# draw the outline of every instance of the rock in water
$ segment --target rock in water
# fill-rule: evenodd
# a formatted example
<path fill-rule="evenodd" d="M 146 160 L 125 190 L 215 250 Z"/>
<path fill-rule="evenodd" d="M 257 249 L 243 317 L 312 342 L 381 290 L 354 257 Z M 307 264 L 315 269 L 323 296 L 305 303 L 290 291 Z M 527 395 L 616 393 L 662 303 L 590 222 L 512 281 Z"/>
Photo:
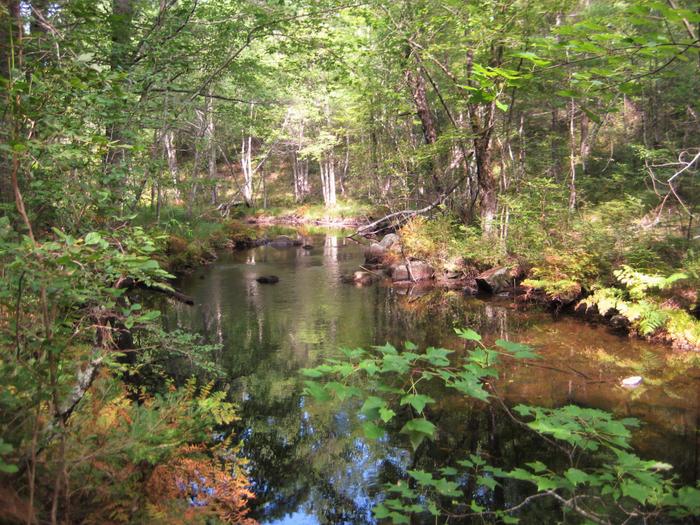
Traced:
<path fill-rule="evenodd" d="M 380 247 L 387 249 L 387 250 L 392 248 L 392 246 L 400 241 L 399 235 L 392 233 L 389 234 L 385 235 L 383 239 L 379 243 Z"/>
<path fill-rule="evenodd" d="M 623 387 L 633 388 L 638 386 L 642 384 L 643 382 L 643 377 L 641 376 L 629 376 L 631 377 L 624 378 L 621 383 Z"/>
<path fill-rule="evenodd" d="M 388 250 L 377 243 L 372 243 L 365 251 L 365 262 L 370 263 L 380 263 L 386 254 Z"/>
<path fill-rule="evenodd" d="M 421 261 L 411 261 L 408 263 L 398 263 L 390 267 L 390 273 L 393 281 L 407 281 L 411 280 L 418 281 L 429 280 L 434 277 L 434 270 L 428 263 Z M 409 271 L 409 265 L 410 267 L 410 274 Z"/>
<path fill-rule="evenodd" d="M 496 267 L 482 273 L 476 277 L 476 283 L 480 291 L 492 294 L 497 294 L 508 290 L 514 288 L 521 276 L 518 268 L 504 267 Z"/>
<path fill-rule="evenodd" d="M 256 282 L 263 284 L 274 284 L 278 282 L 279 282 L 279 277 L 278 277 L 274 275 L 270 275 L 268 276 L 260 276 L 256 278 Z"/>
<path fill-rule="evenodd" d="M 286 248 L 296 246 L 300 246 L 304 243 L 298 239 L 292 239 L 290 236 L 281 235 L 276 237 L 271 241 L 270 245 L 275 248 Z"/>

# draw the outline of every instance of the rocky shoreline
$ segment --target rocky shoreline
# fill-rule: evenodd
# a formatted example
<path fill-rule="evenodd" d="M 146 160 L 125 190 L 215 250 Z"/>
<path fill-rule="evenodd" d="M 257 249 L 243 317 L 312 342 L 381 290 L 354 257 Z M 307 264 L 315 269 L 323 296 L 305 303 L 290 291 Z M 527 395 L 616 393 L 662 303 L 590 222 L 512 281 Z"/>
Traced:
<path fill-rule="evenodd" d="M 435 287 L 461 291 L 464 295 L 476 295 L 508 297 L 520 305 L 537 304 L 557 313 L 569 314 L 591 323 L 605 325 L 618 334 L 643 338 L 650 341 L 668 344 L 679 350 L 700 351 L 700 347 L 678 335 L 673 335 L 664 330 L 658 330 L 650 335 L 643 335 L 634 327 L 632 322 L 613 306 L 601 312 L 596 304 L 585 301 L 591 294 L 582 288 L 568 295 L 561 294 L 554 297 L 535 287 L 527 284 L 527 269 L 520 264 L 495 267 L 482 271 L 461 258 L 446 262 L 441 270 L 436 270 L 428 262 L 406 255 L 397 234 L 391 233 L 384 236 L 381 240 L 370 243 L 365 250 L 365 263 L 352 275 L 344 276 L 343 281 L 360 286 L 368 286 L 381 281 L 395 287 L 419 286 L 424 289 Z"/>

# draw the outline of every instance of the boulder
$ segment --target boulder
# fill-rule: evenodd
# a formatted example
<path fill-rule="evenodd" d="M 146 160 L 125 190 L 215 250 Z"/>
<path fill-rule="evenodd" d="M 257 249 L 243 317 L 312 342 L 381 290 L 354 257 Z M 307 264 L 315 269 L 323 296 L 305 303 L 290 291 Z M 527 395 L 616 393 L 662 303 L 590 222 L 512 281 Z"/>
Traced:
<path fill-rule="evenodd" d="M 476 281 L 479 291 L 492 294 L 498 294 L 513 288 L 522 276 L 522 272 L 518 268 L 510 267 L 496 267 L 481 273 L 476 277 Z"/>
<path fill-rule="evenodd" d="M 408 262 L 394 264 L 390 268 L 390 273 L 392 281 L 416 281 L 429 280 L 434 277 L 434 269 L 427 263 L 423 261 L 412 261 Z M 409 265 L 410 267 L 410 274 L 409 271 Z"/>
<path fill-rule="evenodd" d="M 391 233 L 384 236 L 383 238 L 378 244 L 382 247 L 388 250 L 392 248 L 396 244 L 400 243 L 400 239 L 398 235 L 393 233 Z"/>
<path fill-rule="evenodd" d="M 621 332 L 628 332 L 630 328 L 630 322 L 624 315 L 616 314 L 609 317 L 606 316 L 608 324 L 613 330 Z"/>
<path fill-rule="evenodd" d="M 382 246 L 378 243 L 372 243 L 365 251 L 365 261 L 368 263 L 377 263 L 381 261 L 387 253 L 387 249 Z"/>
<path fill-rule="evenodd" d="M 279 277 L 274 275 L 270 275 L 268 276 L 260 276 L 256 278 L 256 282 L 263 284 L 275 284 L 279 282 Z"/>
<path fill-rule="evenodd" d="M 270 245 L 276 248 L 286 248 L 296 246 L 300 246 L 303 244 L 301 240 L 292 238 L 284 235 L 281 235 L 276 237 L 271 241 Z"/>

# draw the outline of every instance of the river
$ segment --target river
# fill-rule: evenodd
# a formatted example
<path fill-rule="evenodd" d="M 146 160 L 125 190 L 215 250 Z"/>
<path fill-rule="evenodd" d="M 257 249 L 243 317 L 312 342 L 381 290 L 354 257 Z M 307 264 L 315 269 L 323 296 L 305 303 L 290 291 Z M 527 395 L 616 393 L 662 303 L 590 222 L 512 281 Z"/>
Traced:
<path fill-rule="evenodd" d="M 635 436 L 636 451 L 643 457 L 669 461 L 683 480 L 694 485 L 700 471 L 698 456 L 700 409 L 700 371 L 696 357 L 674 352 L 670 348 L 610 333 L 609 328 L 588 324 L 567 316 L 555 318 L 548 312 L 512 304 L 508 299 L 463 297 L 461 293 L 426 289 L 397 289 L 380 283 L 365 288 L 343 283 L 340 276 L 354 272 L 363 261 L 362 248 L 338 232 L 305 237 L 314 249 L 261 247 L 221 255 L 215 263 L 181 279 L 180 288 L 195 299 L 195 306 L 167 305 L 164 317 L 165 327 L 187 329 L 201 334 L 206 342 L 220 344 L 215 357 L 226 373 L 241 419 L 235 426 L 256 496 L 253 517 L 266 524 L 373 523 L 371 508 L 382 496 L 380 485 L 400 478 L 409 467 L 418 465 L 426 469 L 474 450 L 486 451 L 505 465 L 548 455 L 541 442 L 515 425 L 496 407 L 445 397 L 432 410 L 446 432 L 415 456 L 404 437 L 397 435 L 374 441 L 363 438 L 356 407 L 347 403 L 318 403 L 303 396 L 302 368 L 317 366 L 324 358 L 338 356 L 338 347 L 359 347 L 407 341 L 459 350 L 466 343 L 455 336 L 453 327 L 470 327 L 483 335 L 486 342 L 501 338 L 531 344 L 543 358 L 536 362 L 503 365 L 497 387 L 509 406 L 520 402 L 555 407 L 570 403 L 613 411 L 616 415 L 641 419 L 645 423 Z M 644 385 L 632 390 L 619 387 L 621 378 L 642 374 Z M 272 273 L 280 278 L 277 284 L 259 284 L 254 278 Z M 549 509 L 536 510 L 546 517 Z M 500 497 L 515 499 L 515 493 Z"/>

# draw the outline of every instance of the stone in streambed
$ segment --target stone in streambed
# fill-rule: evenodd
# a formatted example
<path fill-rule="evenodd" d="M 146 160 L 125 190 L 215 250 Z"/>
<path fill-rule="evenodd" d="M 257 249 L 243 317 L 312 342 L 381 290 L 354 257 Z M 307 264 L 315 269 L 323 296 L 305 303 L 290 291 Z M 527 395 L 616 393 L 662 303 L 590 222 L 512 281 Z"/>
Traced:
<path fill-rule="evenodd" d="M 288 236 L 281 235 L 274 238 L 270 243 L 271 246 L 277 248 L 287 248 L 296 246 L 300 246 L 304 243 L 298 239 L 294 239 Z"/>
<path fill-rule="evenodd" d="M 476 277 L 476 281 L 479 291 L 491 294 L 498 294 L 513 288 L 521 277 L 522 272 L 518 268 L 512 267 L 496 267 L 481 273 Z"/>
<path fill-rule="evenodd" d="M 427 263 L 423 261 L 408 261 L 410 262 L 398 263 L 393 265 L 389 268 L 392 281 L 418 281 L 429 280 L 434 277 L 434 269 Z"/>
<path fill-rule="evenodd" d="M 279 282 L 279 277 L 274 275 L 270 275 L 268 276 L 260 276 L 256 278 L 256 282 L 263 284 L 275 284 Z"/>

